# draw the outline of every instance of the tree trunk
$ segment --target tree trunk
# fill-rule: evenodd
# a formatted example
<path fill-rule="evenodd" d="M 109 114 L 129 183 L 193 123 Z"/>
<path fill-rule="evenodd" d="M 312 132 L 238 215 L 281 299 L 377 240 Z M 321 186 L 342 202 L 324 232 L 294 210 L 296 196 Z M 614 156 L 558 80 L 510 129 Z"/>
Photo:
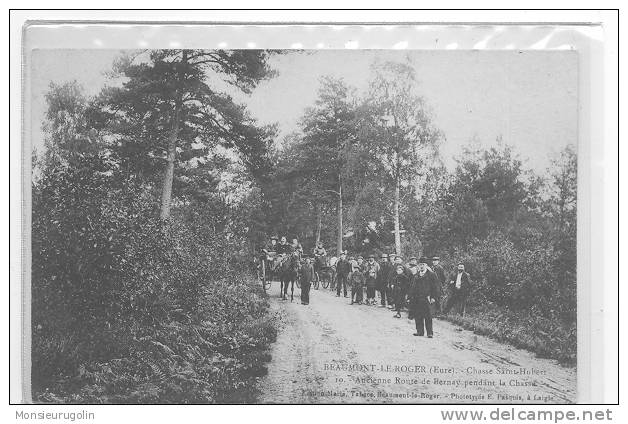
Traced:
<path fill-rule="evenodd" d="M 399 209 L 400 197 L 400 178 L 396 177 L 395 187 L 394 204 L 394 220 L 395 242 L 395 249 L 397 255 L 401 255 L 400 225 Z"/>
<path fill-rule="evenodd" d="M 167 161 L 166 169 L 164 175 L 162 190 L 160 217 L 164 222 L 170 218 L 170 214 L 175 163 L 176 159 L 176 152 L 180 122 L 179 123 L 182 106 L 182 96 L 179 92 L 175 92 L 175 101 L 173 119 L 171 132 L 168 138 Z M 188 52 L 183 49 L 181 64 L 187 63 Z M 184 81 L 184 76 L 185 68 L 182 68 L 178 75 L 180 84 Z"/>
<path fill-rule="evenodd" d="M 316 207 L 317 215 L 317 219 L 316 238 L 316 244 L 317 246 L 320 241 L 322 226 L 322 215 L 321 208 L 319 204 L 318 203 Z"/>
<path fill-rule="evenodd" d="M 338 215 L 337 220 L 338 224 L 337 247 L 337 255 L 339 256 L 343 249 L 343 211 L 342 188 L 342 184 L 340 181 L 338 191 L 338 209 L 337 213 Z"/>
<path fill-rule="evenodd" d="M 171 132 L 168 139 L 167 162 L 163 182 L 161 200 L 161 205 L 160 218 L 165 221 L 169 219 L 170 215 L 172 192 L 177 143 L 179 128 L 179 122 L 180 106 L 178 102 L 175 106 L 174 117 Z"/>

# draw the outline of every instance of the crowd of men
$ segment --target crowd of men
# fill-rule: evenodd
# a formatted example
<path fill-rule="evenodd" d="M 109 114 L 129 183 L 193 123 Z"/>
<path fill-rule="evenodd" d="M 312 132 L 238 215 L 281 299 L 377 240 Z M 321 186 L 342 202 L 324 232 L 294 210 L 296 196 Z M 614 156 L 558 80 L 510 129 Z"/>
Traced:
<path fill-rule="evenodd" d="M 458 264 L 456 274 L 447 282 L 445 271 L 441 265 L 439 257 L 411 257 L 406 263 L 402 256 L 393 253 L 381 255 L 379 263 L 374 255 L 369 255 L 366 261 L 361 255 L 356 258 L 348 257 L 346 251 L 341 253 L 340 258 L 336 264 L 337 280 L 336 295 L 340 297 L 341 291 L 347 298 L 347 287 L 351 290 L 351 304 L 363 304 L 374 306 L 387 307 L 394 310 L 393 317 L 400 318 L 403 310 L 408 309 L 408 318 L 415 320 L 416 328 L 415 336 L 433 337 L 432 317 L 448 313 L 454 307 L 463 313 L 471 282 L 463 263 Z M 446 303 L 441 305 L 445 287 L 449 291 Z"/>
<path fill-rule="evenodd" d="M 347 251 L 343 251 L 335 263 L 336 281 L 336 296 L 348 297 L 350 289 L 351 300 L 350 305 L 354 304 L 385 307 L 394 310 L 393 318 L 401 318 L 401 312 L 408 310 L 408 318 L 414 319 L 416 326 L 415 336 L 433 337 L 432 317 L 444 314 L 448 314 L 453 307 L 463 314 L 467 298 L 470 291 L 471 281 L 463 263 L 458 264 L 455 272 L 448 281 L 439 257 L 410 257 L 406 263 L 403 257 L 394 253 L 388 254 L 382 253 L 379 259 L 374 255 L 369 255 L 365 261 L 364 256 L 348 257 Z M 321 243 L 317 243 L 313 251 L 314 264 L 306 257 L 305 262 L 306 272 L 301 272 L 301 302 L 305 305 L 309 304 L 309 289 L 314 273 L 326 264 L 326 252 Z M 289 244 L 284 236 L 278 244 L 274 236 L 264 250 L 270 249 L 280 254 L 295 253 L 302 256 L 303 250 L 296 238 Z M 446 302 L 442 304 L 444 290 L 448 290 Z"/>

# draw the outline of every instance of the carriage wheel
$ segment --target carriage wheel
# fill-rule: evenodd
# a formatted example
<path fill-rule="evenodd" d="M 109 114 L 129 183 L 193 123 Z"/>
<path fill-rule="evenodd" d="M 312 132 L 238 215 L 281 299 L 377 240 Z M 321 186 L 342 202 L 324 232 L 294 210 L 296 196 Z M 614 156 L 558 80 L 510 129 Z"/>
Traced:
<path fill-rule="evenodd" d="M 262 284 L 265 291 L 271 288 L 271 283 L 270 279 L 268 279 L 266 272 L 266 261 L 262 260 L 261 265 L 261 269 L 260 271 Z"/>
<path fill-rule="evenodd" d="M 256 272 L 256 276 L 259 281 L 262 282 L 262 286 L 264 287 L 263 280 L 263 271 L 262 266 L 263 268 L 263 263 L 258 266 L 255 267 Z"/>

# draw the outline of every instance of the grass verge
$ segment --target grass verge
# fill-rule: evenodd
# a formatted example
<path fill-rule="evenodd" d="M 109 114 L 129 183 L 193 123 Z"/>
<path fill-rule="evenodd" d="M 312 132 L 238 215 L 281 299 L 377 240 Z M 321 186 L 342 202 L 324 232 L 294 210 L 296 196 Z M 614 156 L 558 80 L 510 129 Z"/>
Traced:
<path fill-rule="evenodd" d="M 576 362 L 577 344 L 576 328 L 575 323 L 570 325 L 535 315 L 531 312 L 522 312 L 512 311 L 487 303 L 482 305 L 468 305 L 464 316 L 452 312 L 441 318 L 480 335 L 487 336 L 500 342 L 507 343 L 515 347 L 528 350 L 535 353 L 538 357 L 558 360 L 564 366 L 575 366 Z"/>

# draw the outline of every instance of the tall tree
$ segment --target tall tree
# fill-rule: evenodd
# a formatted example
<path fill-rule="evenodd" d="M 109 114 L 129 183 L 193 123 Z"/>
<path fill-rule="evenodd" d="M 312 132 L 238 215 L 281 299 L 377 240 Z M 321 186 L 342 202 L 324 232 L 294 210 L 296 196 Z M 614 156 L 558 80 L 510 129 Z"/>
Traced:
<path fill-rule="evenodd" d="M 343 80 L 324 76 L 320 81 L 318 96 L 313 106 L 307 109 L 300 123 L 303 137 L 295 146 L 295 166 L 293 175 L 301 179 L 300 187 L 315 204 L 317 232 L 319 238 L 322 214 L 328 204 L 334 204 L 336 212 L 336 248 L 338 253 L 343 250 L 343 238 L 344 192 L 346 167 L 348 152 L 355 141 L 355 109 L 352 90 Z"/>
<path fill-rule="evenodd" d="M 423 98 L 417 94 L 417 81 L 414 69 L 408 64 L 392 62 L 373 65 L 373 76 L 370 83 L 368 96 L 362 108 L 360 119 L 362 131 L 361 141 L 363 148 L 371 152 L 374 165 L 381 168 L 388 181 L 392 183 L 393 195 L 393 211 L 395 246 L 397 253 L 401 254 L 401 230 L 400 225 L 401 203 L 401 192 L 404 186 L 408 186 L 421 170 L 429 166 L 436 152 L 437 144 L 442 134 L 432 123 Z"/>
<path fill-rule="evenodd" d="M 451 192 L 460 194 L 471 193 L 475 199 L 480 199 L 486 206 L 489 218 L 495 223 L 499 225 L 507 224 L 518 210 L 523 207 L 530 192 L 522 162 L 518 155 L 513 151 L 513 147 L 506 144 L 498 137 L 497 146 L 486 149 L 470 147 L 465 148 L 463 155 L 458 161 L 453 184 L 450 188 Z"/>
<path fill-rule="evenodd" d="M 48 107 L 45 115 L 46 119 L 42 126 L 45 137 L 44 142 L 43 157 L 38 158 L 37 165 L 43 167 L 59 164 L 67 164 L 72 161 L 75 153 L 79 154 L 98 151 L 104 147 L 100 141 L 97 132 L 93 127 L 90 118 L 93 114 L 93 100 L 85 95 L 82 87 L 75 81 L 62 84 L 51 83 L 45 97 Z"/>
<path fill-rule="evenodd" d="M 254 177 L 263 177 L 268 169 L 267 147 L 274 128 L 259 128 L 244 107 L 235 102 L 224 90 L 226 83 L 247 94 L 263 79 L 273 75 L 267 64 L 268 52 L 257 50 L 156 50 L 149 53 L 123 57 L 115 68 L 124 81 L 122 87 L 110 88 L 104 91 L 101 99 L 107 111 L 106 121 L 117 139 L 116 145 L 122 168 L 133 174 L 139 174 L 155 181 L 160 187 L 160 217 L 165 220 L 169 219 L 173 194 L 173 185 L 179 173 L 195 169 L 179 181 L 182 185 L 204 174 L 197 169 L 207 163 L 206 158 L 217 145 L 233 150 Z"/>

